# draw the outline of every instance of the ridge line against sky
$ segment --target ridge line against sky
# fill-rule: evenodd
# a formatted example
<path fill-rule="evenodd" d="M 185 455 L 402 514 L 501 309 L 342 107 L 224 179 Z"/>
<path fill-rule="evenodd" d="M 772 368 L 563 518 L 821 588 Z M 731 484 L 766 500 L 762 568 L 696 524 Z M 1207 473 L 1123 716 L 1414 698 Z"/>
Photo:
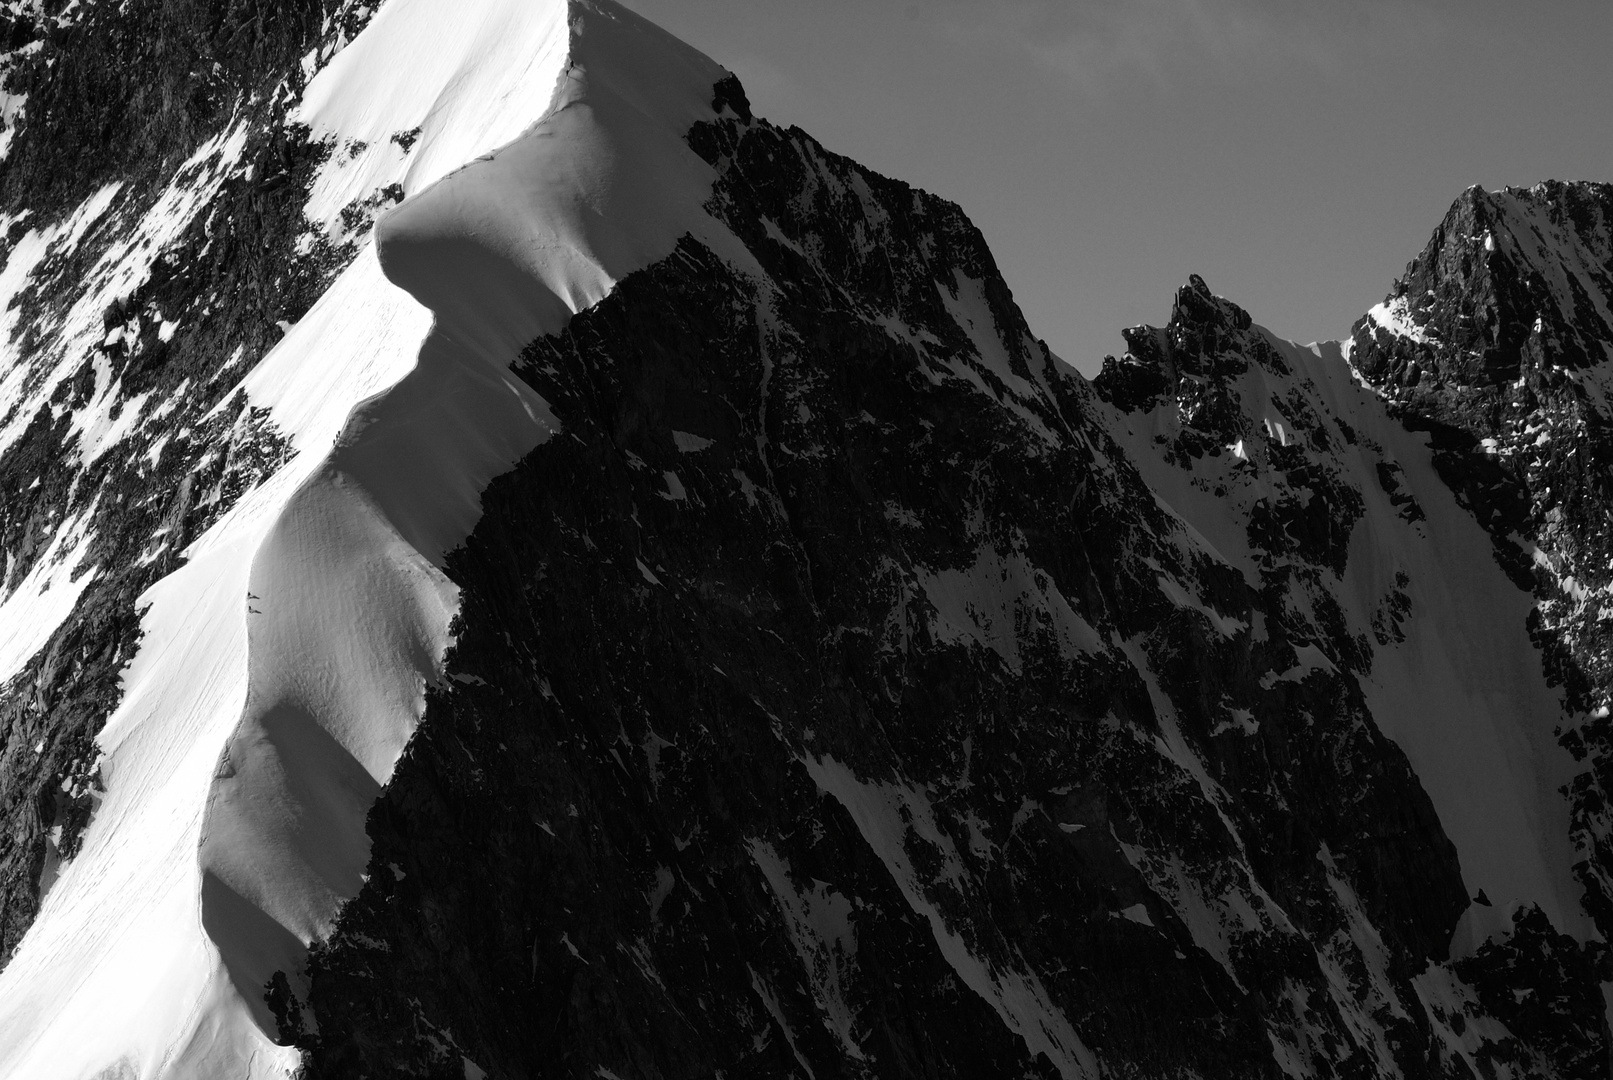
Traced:
<path fill-rule="evenodd" d="M 1106 353 L 1121 352 L 1123 327 L 1167 319 L 1172 290 L 1196 272 L 1278 334 L 1302 341 L 1338 338 L 1385 293 L 1461 191 L 1475 182 L 1492 188 L 1551 180 L 1613 180 L 1613 68 L 1603 56 L 1613 37 L 1613 5 L 1577 0 L 1525 7 L 1496 0 L 1112 0 L 1094 3 L 1042 0 L 629 0 L 628 4 L 738 73 L 762 117 L 801 126 L 838 153 L 958 202 L 983 231 L 1031 325 L 1059 354 L 1090 375 Z"/>

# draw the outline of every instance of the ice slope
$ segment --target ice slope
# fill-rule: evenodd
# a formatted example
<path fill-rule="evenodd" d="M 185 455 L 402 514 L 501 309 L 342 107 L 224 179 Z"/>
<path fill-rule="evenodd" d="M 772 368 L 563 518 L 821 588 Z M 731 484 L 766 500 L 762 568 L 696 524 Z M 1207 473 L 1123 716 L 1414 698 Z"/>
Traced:
<path fill-rule="evenodd" d="M 308 87 L 302 116 L 315 134 L 367 148 L 334 160 L 307 209 L 316 222 L 369 191 L 400 183 L 408 196 L 327 294 L 243 383 L 248 395 L 291 437 L 297 455 L 191 546 L 189 563 L 147 593 L 143 643 L 126 679 L 126 698 L 101 735 L 107 792 L 76 858 L 66 865 L 0 983 L 0 1077 L 280 1077 L 296 1067 L 297 1052 L 275 1046 L 262 987 L 276 969 L 295 975 L 305 944 L 329 928 L 340 903 L 358 889 L 368 854 L 363 817 L 419 719 L 426 685 L 439 678 L 458 591 L 439 566 L 478 518 L 480 489 L 556 429 L 542 401 L 506 370 L 520 346 L 606 294 L 618 278 L 665 254 L 690 231 L 721 252 L 738 248 L 702 210 L 713 177 L 680 138 L 694 120 L 708 117 L 721 68 L 611 3 L 508 0 L 394 0 Z M 419 130 L 412 155 L 388 136 Z"/>

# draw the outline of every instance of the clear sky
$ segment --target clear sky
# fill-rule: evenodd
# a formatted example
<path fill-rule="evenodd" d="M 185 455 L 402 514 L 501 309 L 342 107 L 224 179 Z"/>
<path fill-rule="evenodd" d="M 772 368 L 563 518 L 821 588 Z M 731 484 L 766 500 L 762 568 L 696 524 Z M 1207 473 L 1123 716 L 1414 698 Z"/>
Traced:
<path fill-rule="evenodd" d="M 1172 291 L 1194 271 L 1276 333 L 1302 341 L 1342 337 L 1356 317 L 1380 300 L 1465 186 L 1527 185 L 1547 178 L 1613 181 L 1613 8 L 1608 0 L 817 0 L 625 0 L 633 7 L 738 73 L 759 115 L 806 129 L 831 149 L 960 203 L 985 235 L 1034 332 L 1089 374 L 1107 353 L 1123 351 L 1122 327 L 1166 319 Z"/>

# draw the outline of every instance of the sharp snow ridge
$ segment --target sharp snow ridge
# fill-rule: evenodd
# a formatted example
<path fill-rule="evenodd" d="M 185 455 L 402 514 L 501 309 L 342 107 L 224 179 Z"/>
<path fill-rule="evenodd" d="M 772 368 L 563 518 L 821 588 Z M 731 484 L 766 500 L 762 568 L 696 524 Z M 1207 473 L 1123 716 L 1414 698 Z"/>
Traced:
<path fill-rule="evenodd" d="M 65 866 L 0 983 L 0 1077 L 285 1077 L 298 1066 L 297 1050 L 275 1045 L 262 991 L 276 969 L 296 978 L 308 942 L 328 932 L 341 903 L 359 890 L 368 855 L 364 818 L 423 714 L 426 686 L 440 678 L 458 591 L 443 572 L 444 558 L 475 525 L 485 484 L 557 430 L 546 404 L 508 370 L 520 347 L 602 298 L 624 275 L 664 256 L 689 232 L 721 252 L 739 244 L 702 210 L 715 177 L 682 141 L 692 122 L 711 116 L 712 89 L 724 70 L 608 0 L 394 0 L 307 88 L 301 120 L 358 151 L 334 156 L 312 191 L 308 217 L 332 228 L 342 205 L 396 183 L 407 195 L 328 293 L 243 383 L 294 443 L 295 458 L 191 546 L 188 564 L 146 593 L 142 646 L 126 676 L 124 701 L 101 735 L 107 791 L 78 856 Z M 419 130 L 412 154 L 391 137 Z"/>

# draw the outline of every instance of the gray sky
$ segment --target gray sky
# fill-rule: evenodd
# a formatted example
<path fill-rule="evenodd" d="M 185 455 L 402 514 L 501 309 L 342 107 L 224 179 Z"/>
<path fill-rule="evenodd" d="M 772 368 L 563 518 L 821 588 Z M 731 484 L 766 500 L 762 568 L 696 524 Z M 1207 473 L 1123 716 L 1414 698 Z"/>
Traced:
<path fill-rule="evenodd" d="M 1089 374 L 1107 352 L 1123 351 L 1122 327 L 1166 319 L 1172 290 L 1195 271 L 1277 333 L 1303 341 L 1344 336 L 1352 320 L 1381 299 L 1462 189 L 1561 179 L 1613 180 L 1613 2 L 1587 0 L 925 0 L 625 0 L 632 6 L 738 73 L 759 115 L 806 129 L 831 149 L 960 203 L 986 236 L 1034 332 Z"/>

